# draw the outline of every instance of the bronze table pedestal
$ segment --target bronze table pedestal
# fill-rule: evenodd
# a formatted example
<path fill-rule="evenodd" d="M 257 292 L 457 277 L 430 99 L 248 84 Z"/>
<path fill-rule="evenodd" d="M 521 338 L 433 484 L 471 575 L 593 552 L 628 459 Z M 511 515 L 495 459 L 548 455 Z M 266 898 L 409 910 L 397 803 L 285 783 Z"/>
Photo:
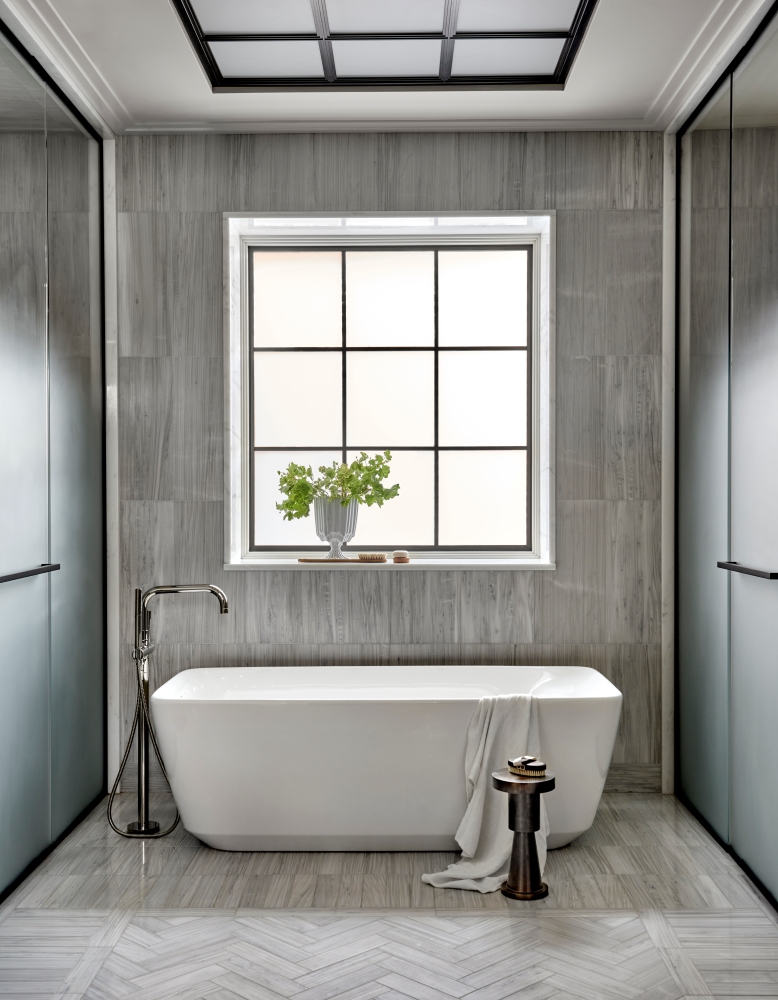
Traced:
<path fill-rule="evenodd" d="M 492 787 L 509 795 L 509 828 L 514 832 L 508 877 L 501 889 L 502 894 L 510 898 L 525 900 L 541 899 L 548 895 L 548 887 L 541 879 L 535 834 L 540 828 L 540 794 L 555 789 L 555 775 L 549 771 L 542 778 L 529 778 L 516 775 L 506 768 L 492 773 Z"/>

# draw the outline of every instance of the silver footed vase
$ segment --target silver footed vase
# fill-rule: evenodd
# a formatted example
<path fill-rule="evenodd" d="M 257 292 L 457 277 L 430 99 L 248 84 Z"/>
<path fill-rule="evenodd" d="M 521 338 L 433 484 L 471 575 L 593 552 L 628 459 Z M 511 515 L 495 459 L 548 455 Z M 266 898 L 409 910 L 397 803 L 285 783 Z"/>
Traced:
<path fill-rule="evenodd" d="M 359 504 L 357 500 L 351 499 L 345 507 L 339 499 L 331 500 L 322 497 L 318 497 L 313 499 L 315 525 L 318 538 L 330 545 L 330 550 L 324 558 L 328 560 L 341 560 L 348 558 L 342 554 L 342 546 L 352 539 L 356 531 L 357 517 Z"/>

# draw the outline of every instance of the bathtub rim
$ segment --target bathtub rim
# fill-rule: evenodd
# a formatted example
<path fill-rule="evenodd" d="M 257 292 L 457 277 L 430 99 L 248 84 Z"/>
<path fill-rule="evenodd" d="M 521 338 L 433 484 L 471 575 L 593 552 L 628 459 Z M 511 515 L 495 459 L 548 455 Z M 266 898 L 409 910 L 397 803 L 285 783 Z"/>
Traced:
<path fill-rule="evenodd" d="M 451 701 L 479 702 L 482 698 L 515 693 L 531 694 L 540 701 L 597 703 L 623 699 L 623 693 L 603 674 L 593 668 L 584 666 L 552 666 L 485 664 L 475 666 L 465 665 L 426 664 L 418 670 L 438 669 L 476 672 L 483 669 L 518 670 L 530 669 L 548 672 L 557 670 L 585 672 L 599 690 L 575 694 L 570 692 L 556 693 L 552 690 L 517 692 L 508 691 L 473 693 L 435 697 L 344 697 L 340 698 L 304 697 L 204 697 L 196 695 L 188 698 L 181 697 L 179 688 L 194 674 L 252 671 L 286 671 L 311 670 L 324 682 L 323 672 L 335 670 L 350 670 L 372 672 L 384 671 L 391 686 L 393 666 L 329 665 L 321 667 L 268 665 L 244 667 L 195 667 L 182 669 L 154 690 L 150 701 L 196 705 L 258 705 L 343 703 L 364 704 L 435 704 Z M 420 680 L 419 687 L 426 688 L 435 687 L 434 680 L 426 682 Z M 404 665 L 398 669 L 417 669 L 412 665 Z M 402 686 L 397 684 L 398 696 L 402 691 Z M 338 685 L 334 683 L 332 690 L 338 691 Z M 300 694 L 304 695 L 304 688 L 300 687 Z M 410 684 L 407 691 L 414 690 Z"/>

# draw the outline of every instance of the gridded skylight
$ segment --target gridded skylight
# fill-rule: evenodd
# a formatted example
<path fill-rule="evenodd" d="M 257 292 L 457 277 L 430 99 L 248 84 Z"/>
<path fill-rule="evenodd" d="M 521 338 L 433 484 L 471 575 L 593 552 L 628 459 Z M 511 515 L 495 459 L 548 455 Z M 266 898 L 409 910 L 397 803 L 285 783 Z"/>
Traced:
<path fill-rule="evenodd" d="M 598 0 L 355 0 L 173 0 L 214 89 L 249 88 L 370 88 L 499 86 L 514 87 L 563 87 Z"/>

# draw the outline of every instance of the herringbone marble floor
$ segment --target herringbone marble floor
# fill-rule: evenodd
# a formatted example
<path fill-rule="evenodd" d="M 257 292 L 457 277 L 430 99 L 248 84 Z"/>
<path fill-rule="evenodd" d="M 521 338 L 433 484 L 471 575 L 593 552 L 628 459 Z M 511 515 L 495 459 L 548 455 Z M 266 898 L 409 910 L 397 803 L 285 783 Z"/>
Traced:
<path fill-rule="evenodd" d="M 431 889 L 419 881 L 420 872 L 442 866 L 453 856 L 424 854 L 228 854 L 207 849 L 181 830 L 167 841 L 141 843 L 118 840 L 107 827 L 101 808 L 82 824 L 0 908 L 0 1000 L 309 1000 L 546 1000 L 672 1000 L 701 996 L 731 998 L 778 997 L 778 918 L 743 874 L 676 800 L 658 795 L 605 795 L 594 827 L 572 846 L 550 854 L 546 874 L 551 896 L 536 903 L 511 903 L 500 895 Z"/>

